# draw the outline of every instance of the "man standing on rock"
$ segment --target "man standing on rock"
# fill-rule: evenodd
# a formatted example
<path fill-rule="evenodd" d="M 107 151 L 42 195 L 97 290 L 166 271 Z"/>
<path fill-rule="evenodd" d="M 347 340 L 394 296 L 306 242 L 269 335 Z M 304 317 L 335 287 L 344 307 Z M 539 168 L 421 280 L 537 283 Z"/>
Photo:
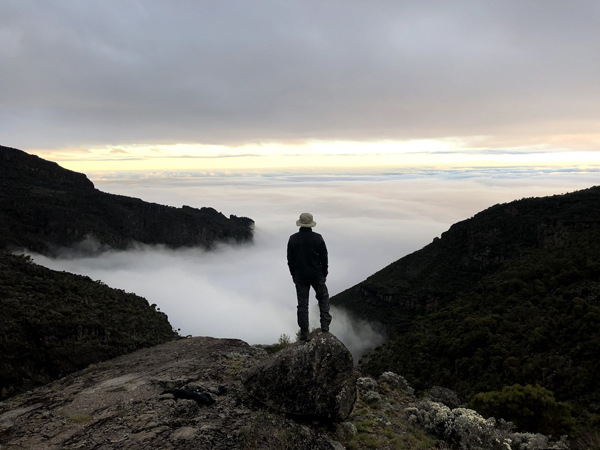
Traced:
<path fill-rule="evenodd" d="M 300 339 L 306 341 L 309 333 L 309 292 L 312 285 L 319 304 L 321 328 L 322 332 L 328 332 L 331 320 L 328 291 L 325 283 L 328 272 L 328 252 L 324 241 L 321 235 L 311 230 L 316 224 L 311 213 L 302 213 L 296 225 L 300 227 L 299 231 L 289 238 L 287 249 L 287 260 L 289 269 L 296 288 L 298 304 L 297 309 L 297 317 L 300 330 Z"/>

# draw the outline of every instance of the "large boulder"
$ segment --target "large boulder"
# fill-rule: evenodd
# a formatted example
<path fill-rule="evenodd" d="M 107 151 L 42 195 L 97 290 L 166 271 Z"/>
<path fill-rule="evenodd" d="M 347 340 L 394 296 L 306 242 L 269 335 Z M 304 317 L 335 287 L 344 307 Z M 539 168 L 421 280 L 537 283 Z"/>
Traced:
<path fill-rule="evenodd" d="M 242 373 L 242 383 L 250 394 L 269 407 L 279 412 L 297 415 L 312 416 L 337 422 L 345 420 L 350 414 L 356 400 L 356 377 L 353 371 L 353 358 L 347 348 L 334 335 L 317 330 L 311 333 L 309 342 L 297 342 L 269 357 L 262 360 L 256 365 Z"/>

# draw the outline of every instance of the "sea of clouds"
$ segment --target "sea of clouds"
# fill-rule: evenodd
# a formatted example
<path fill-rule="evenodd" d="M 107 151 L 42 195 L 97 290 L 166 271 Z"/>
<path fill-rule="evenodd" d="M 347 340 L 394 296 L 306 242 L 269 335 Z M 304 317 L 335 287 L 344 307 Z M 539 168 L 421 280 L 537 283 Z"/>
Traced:
<path fill-rule="evenodd" d="M 295 290 L 286 263 L 286 246 L 289 235 L 297 231 L 295 222 L 301 212 L 312 212 L 317 223 L 315 230 L 323 235 L 329 250 L 330 272 L 327 282 L 330 294 L 334 295 L 356 284 L 396 260 L 426 245 L 456 222 L 463 220 L 492 205 L 526 197 L 560 194 L 600 184 L 600 171 L 515 169 L 509 170 L 466 170 L 356 174 L 279 173 L 259 174 L 102 174 L 90 175 L 98 190 L 141 198 L 147 201 L 176 206 L 188 205 L 194 207 L 210 206 L 227 215 L 247 216 L 256 221 L 254 243 L 238 245 L 221 244 L 213 252 L 195 248 L 174 250 L 158 246 L 137 246 L 127 251 L 108 251 L 94 257 L 86 256 L 73 249 L 65 249 L 60 258 L 53 259 L 33 254 L 35 261 L 50 268 L 89 276 L 110 286 L 141 295 L 168 315 L 170 323 L 184 335 L 238 338 L 253 344 L 274 344 L 283 333 L 294 337 L 297 330 Z M 331 331 L 347 345 L 356 357 L 384 341 L 378 326 L 349 316 L 342 310 L 333 307 Z M 311 326 L 318 327 L 318 307 L 311 293 Z"/>

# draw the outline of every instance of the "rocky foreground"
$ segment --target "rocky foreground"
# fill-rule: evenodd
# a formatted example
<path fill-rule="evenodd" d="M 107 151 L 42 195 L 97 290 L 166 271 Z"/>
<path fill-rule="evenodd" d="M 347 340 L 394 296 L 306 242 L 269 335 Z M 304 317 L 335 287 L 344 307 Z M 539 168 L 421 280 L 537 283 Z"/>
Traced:
<path fill-rule="evenodd" d="M 280 448 L 337 449 L 341 447 L 309 426 L 280 415 L 274 414 L 247 393 L 241 384 L 239 373 L 266 356 L 265 350 L 254 348 L 240 340 L 198 337 L 180 340 L 135 352 L 94 366 L 28 393 L 0 403 L 0 449 L 9 449 L 209 449 Z M 166 390 L 184 388 L 209 394 L 216 402 L 206 407 L 195 400 L 182 399 L 176 400 L 172 394 L 160 394 Z"/>
<path fill-rule="evenodd" d="M 416 402 L 411 389 L 403 378 L 388 371 L 377 380 L 361 376 L 345 364 L 352 359 L 346 348 L 332 335 L 316 330 L 308 343 L 297 342 L 273 355 L 239 340 L 202 337 L 183 339 L 146 349 L 95 365 L 37 389 L 0 403 L 0 450 L 147 449 L 333 450 L 352 449 L 448 449 L 454 446 L 464 449 L 566 449 L 562 443 L 551 445 L 544 436 L 512 433 L 509 424 L 483 419 L 473 411 L 462 408 L 452 409 L 440 403 L 427 400 Z M 337 411 L 328 418 L 323 415 L 322 405 L 334 405 Z M 301 400 L 293 386 L 307 390 L 307 397 Z M 441 402 L 446 397 L 453 401 L 452 395 L 437 389 Z"/>

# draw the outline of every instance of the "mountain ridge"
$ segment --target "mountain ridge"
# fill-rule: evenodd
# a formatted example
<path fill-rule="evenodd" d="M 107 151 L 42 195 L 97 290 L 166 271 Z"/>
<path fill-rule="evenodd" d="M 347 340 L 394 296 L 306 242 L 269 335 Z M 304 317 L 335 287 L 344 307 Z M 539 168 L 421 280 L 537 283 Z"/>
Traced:
<path fill-rule="evenodd" d="M 186 206 L 179 208 L 146 202 L 140 199 L 98 191 L 85 175 L 62 168 L 57 164 L 16 149 L 0 146 L 0 248 L 15 250 L 26 249 L 43 254 L 54 255 L 58 248 L 71 246 L 91 236 L 102 245 L 117 249 L 124 249 L 136 242 L 147 244 L 164 244 L 173 248 L 196 246 L 211 248 L 218 242 L 252 242 L 254 221 L 248 218 L 232 215 L 228 218 L 213 208 L 203 207 L 199 209 Z"/>
<path fill-rule="evenodd" d="M 596 186 L 569 194 L 537 198 L 528 198 L 493 206 L 478 213 L 471 218 L 456 223 L 425 247 L 401 258 L 372 275 L 362 282 L 332 297 L 331 302 L 347 309 L 351 312 L 358 310 L 367 319 L 382 323 L 393 332 L 408 324 L 417 315 L 432 311 L 452 300 L 456 292 L 478 281 L 486 274 L 491 273 L 505 261 L 533 248 L 558 246 L 569 233 L 600 226 L 600 187 Z M 392 305 L 399 306 L 405 316 L 389 310 Z"/>
<path fill-rule="evenodd" d="M 423 391 L 434 385 L 452 389 L 468 401 L 479 395 L 488 398 L 503 398 L 500 392 L 517 392 L 520 386 L 539 386 L 552 392 L 557 401 L 571 404 L 580 429 L 600 431 L 600 388 L 597 382 L 600 348 L 600 187 L 596 186 L 571 193 L 538 198 L 528 198 L 493 206 L 466 220 L 457 223 L 427 246 L 394 262 L 357 285 L 332 298 L 332 304 L 348 309 L 355 316 L 383 323 L 390 336 L 390 340 L 363 359 L 361 368 L 373 376 L 388 370 L 401 374 L 418 390 Z"/>

